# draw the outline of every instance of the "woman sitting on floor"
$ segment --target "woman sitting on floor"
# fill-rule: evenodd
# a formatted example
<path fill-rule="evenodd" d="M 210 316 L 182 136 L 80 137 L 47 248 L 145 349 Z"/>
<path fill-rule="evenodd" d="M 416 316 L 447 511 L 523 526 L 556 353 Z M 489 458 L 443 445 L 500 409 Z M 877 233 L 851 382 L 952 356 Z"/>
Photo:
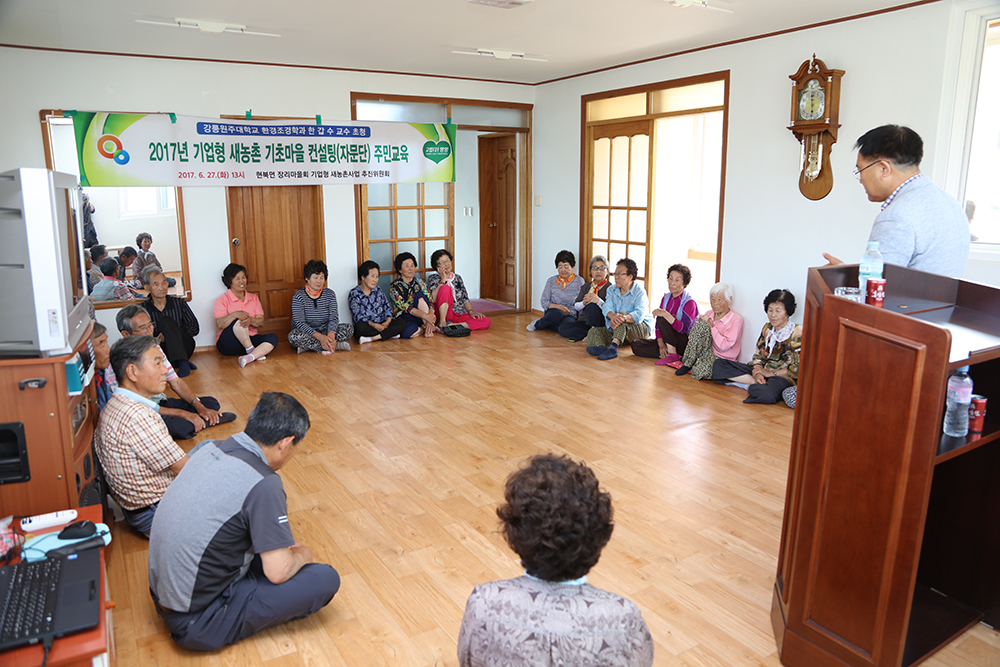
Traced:
<path fill-rule="evenodd" d="M 697 321 L 691 328 L 686 349 L 683 355 L 682 364 L 674 374 L 682 376 L 690 372 L 693 378 L 700 380 L 711 378 L 714 361 L 719 358 L 736 361 L 740 353 L 743 318 L 731 309 L 733 294 L 732 286 L 719 282 L 710 289 L 710 301 L 712 309 L 699 316 Z"/>
<path fill-rule="evenodd" d="M 401 318 L 410 324 L 422 328 L 424 337 L 431 337 L 438 328 L 435 324 L 436 316 L 425 284 L 416 274 L 416 258 L 412 253 L 404 252 L 397 255 L 394 260 L 394 267 L 399 276 L 389 284 L 389 295 L 392 303 L 393 317 Z"/>
<path fill-rule="evenodd" d="M 668 292 L 663 295 L 659 309 L 652 310 L 652 315 L 656 317 L 655 324 L 655 340 L 641 340 L 634 343 L 632 348 L 634 355 L 649 358 L 657 358 L 656 365 L 679 365 L 687 345 L 690 330 L 698 316 L 697 303 L 685 288 L 691 283 L 691 270 L 683 264 L 674 264 L 667 271 Z"/>
<path fill-rule="evenodd" d="M 497 509 L 503 535 L 511 548 L 519 556 L 526 573 L 518 578 L 477 585 L 468 599 L 458 639 L 458 659 L 461 667 L 533 667 L 545 665 L 603 665 L 611 667 L 647 667 L 653 664 L 654 648 L 652 637 L 639 609 L 631 601 L 587 583 L 587 574 L 596 564 L 614 529 L 611 495 L 602 491 L 591 468 L 552 454 L 532 457 L 527 467 L 510 474 L 505 486 L 505 504 Z"/>
<path fill-rule="evenodd" d="M 595 326 L 604 327 L 605 320 L 601 307 L 604 302 L 610 283 L 608 276 L 609 272 L 607 259 L 601 255 L 595 255 L 590 262 L 590 270 L 591 282 L 584 284 L 581 288 L 574 303 L 575 318 L 571 321 L 564 320 L 559 329 L 559 334 L 573 342 L 585 339 L 589 330 Z"/>
<path fill-rule="evenodd" d="M 311 351 L 329 355 L 337 350 L 350 351 L 349 341 L 353 334 L 353 326 L 349 323 L 339 323 L 339 317 L 337 299 L 334 291 L 325 286 L 328 276 L 328 269 L 325 263 L 319 260 L 311 260 L 304 265 L 303 273 L 306 285 L 294 294 L 292 300 L 292 329 L 288 335 L 289 344 L 300 353 Z"/>
<path fill-rule="evenodd" d="M 358 271 L 359 284 L 349 291 L 349 303 L 354 321 L 354 331 L 362 345 L 377 340 L 386 340 L 398 338 L 411 338 L 420 331 L 419 326 L 408 322 L 402 318 L 392 318 L 392 309 L 386 296 L 378 286 L 380 266 L 370 259 L 360 265 Z"/>
<path fill-rule="evenodd" d="M 488 329 L 492 322 L 488 317 L 473 311 L 468 293 L 460 275 L 453 272 L 453 256 L 447 249 L 438 249 L 431 256 L 431 263 L 437 272 L 428 275 L 426 283 L 430 298 L 434 305 L 439 327 L 444 327 L 450 322 L 474 330 Z"/>
<path fill-rule="evenodd" d="M 562 250 L 555 256 L 555 265 L 557 269 L 557 275 L 550 277 L 545 284 L 541 297 L 541 303 L 544 313 L 541 318 L 533 321 L 527 325 L 527 331 L 546 329 L 558 330 L 563 324 L 571 324 L 576 321 L 575 299 L 580 289 L 584 283 L 583 278 L 574 273 L 576 262 L 574 254 L 568 250 Z"/>
<path fill-rule="evenodd" d="M 713 363 L 712 374 L 713 380 L 720 383 L 735 383 L 747 385 L 749 397 L 743 403 L 776 403 L 785 389 L 796 385 L 802 337 L 802 329 L 788 318 L 795 313 L 796 304 L 794 296 L 787 290 L 774 289 L 764 298 L 764 305 L 769 321 L 764 325 L 757 343 L 755 352 L 749 365 L 726 359 L 718 359 Z"/>
<path fill-rule="evenodd" d="M 232 262 L 224 270 L 221 279 L 228 290 L 215 301 L 214 314 L 218 330 L 217 335 L 217 349 L 221 354 L 229 356 L 239 356 L 238 361 L 241 368 L 256 360 L 264 360 L 266 356 L 278 343 L 278 335 L 273 333 L 258 334 L 257 327 L 263 325 L 264 315 L 260 299 L 253 293 L 246 291 L 248 280 L 246 267 Z"/>
<path fill-rule="evenodd" d="M 140 279 L 145 268 L 151 266 L 155 266 L 162 272 L 162 266 L 154 253 L 150 250 L 152 242 L 152 236 L 147 232 L 141 232 L 136 238 L 136 243 L 139 248 L 135 259 L 132 265 L 133 276 Z M 176 279 L 164 276 L 169 288 L 176 286 Z"/>
<path fill-rule="evenodd" d="M 634 282 L 638 272 L 636 262 L 629 258 L 618 260 L 615 275 L 615 286 L 607 291 L 605 301 L 601 308 L 605 318 L 605 326 L 596 326 L 590 329 L 587 336 L 587 352 L 601 360 L 617 358 L 619 345 L 649 338 L 654 317 L 647 310 L 647 297 L 644 289 Z"/>

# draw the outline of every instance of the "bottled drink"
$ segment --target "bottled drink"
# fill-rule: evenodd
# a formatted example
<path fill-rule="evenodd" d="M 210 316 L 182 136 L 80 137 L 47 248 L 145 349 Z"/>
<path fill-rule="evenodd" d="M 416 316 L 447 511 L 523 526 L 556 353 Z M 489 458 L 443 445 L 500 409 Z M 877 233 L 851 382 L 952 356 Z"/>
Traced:
<path fill-rule="evenodd" d="M 867 292 L 867 281 L 869 277 L 874 278 L 882 278 L 884 266 L 883 258 L 879 250 L 879 241 L 869 241 L 866 250 L 859 263 L 859 285 L 861 298 L 863 303 Z"/>
<path fill-rule="evenodd" d="M 969 416 L 969 410 L 973 388 L 973 383 L 968 374 L 969 366 L 962 366 L 948 380 L 947 388 L 946 411 L 944 419 L 943 429 L 945 434 L 952 437 L 964 437 L 968 434 Z"/>

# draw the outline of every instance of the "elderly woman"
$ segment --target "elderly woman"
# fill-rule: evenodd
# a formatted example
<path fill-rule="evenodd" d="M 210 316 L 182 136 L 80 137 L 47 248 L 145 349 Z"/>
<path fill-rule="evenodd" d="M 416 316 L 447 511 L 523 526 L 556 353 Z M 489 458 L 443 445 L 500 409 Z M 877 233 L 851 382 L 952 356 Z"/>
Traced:
<path fill-rule="evenodd" d="M 359 284 L 350 290 L 348 297 L 350 307 L 354 321 L 354 329 L 361 345 L 378 339 L 383 341 L 398 338 L 411 338 L 419 332 L 419 326 L 411 324 L 402 318 L 392 318 L 392 309 L 386 296 L 378 286 L 380 267 L 375 261 L 367 260 L 360 265 L 358 271 Z"/>
<path fill-rule="evenodd" d="M 527 325 L 527 330 L 532 331 L 546 329 L 558 330 L 563 324 L 571 324 L 576 321 L 575 298 L 584 283 L 583 278 L 574 273 L 576 262 L 575 256 L 570 250 L 562 250 L 555 256 L 555 265 L 557 269 L 557 275 L 550 277 L 545 284 L 541 297 L 541 302 L 544 312 L 541 318 L 533 321 Z"/>
<path fill-rule="evenodd" d="M 222 281 L 228 290 L 216 300 L 213 312 L 218 330 L 217 335 L 217 348 L 220 353 L 229 356 L 238 356 L 238 362 L 241 368 L 256 360 L 262 360 L 278 345 L 278 335 L 273 333 L 259 334 L 257 328 L 263 325 L 265 319 L 260 299 L 253 293 L 246 291 L 248 281 L 246 268 L 239 264 L 231 263 L 223 270 Z"/>
<path fill-rule="evenodd" d="M 438 328 L 435 324 L 436 319 L 426 285 L 416 274 L 416 258 L 412 253 L 404 252 L 397 255 L 394 260 L 394 267 L 398 275 L 390 284 L 389 293 L 393 311 L 393 317 L 403 319 L 410 324 L 422 329 L 425 337 L 431 337 Z"/>
<path fill-rule="evenodd" d="M 682 264 L 674 264 L 667 271 L 668 292 L 662 296 L 660 307 L 652 311 L 655 320 L 655 340 L 637 340 L 632 347 L 633 353 L 638 356 L 657 359 L 656 365 L 668 365 L 679 364 L 688 343 L 690 330 L 698 316 L 697 303 L 686 290 L 691 280 L 690 268 Z"/>
<path fill-rule="evenodd" d="M 329 355 L 337 350 L 350 351 L 349 341 L 353 334 L 353 326 L 348 323 L 339 323 L 338 305 L 335 293 L 327 287 L 328 269 L 325 263 L 319 260 L 311 260 L 303 266 L 304 286 L 292 296 L 292 329 L 289 333 L 288 338 L 290 345 L 300 353 L 311 351 Z"/>
<path fill-rule="evenodd" d="M 733 291 L 730 285 L 719 282 L 710 289 L 710 301 L 712 309 L 701 315 L 691 328 L 686 349 L 683 355 L 682 364 L 674 374 L 681 376 L 691 372 L 693 378 L 700 380 L 711 378 L 713 365 L 716 359 L 737 360 L 740 352 L 743 323 L 743 318 L 732 310 Z"/>
<path fill-rule="evenodd" d="M 430 298 L 434 305 L 438 318 L 438 326 L 444 327 L 450 322 L 474 330 L 483 330 L 489 328 L 491 322 L 489 318 L 473 311 L 468 293 L 460 276 L 453 271 L 453 257 L 447 249 L 438 249 L 431 256 L 431 263 L 437 272 L 428 275 L 426 283 Z"/>
<path fill-rule="evenodd" d="M 650 633 L 638 607 L 623 597 L 588 584 L 586 575 L 597 563 L 614 530 L 611 495 L 601 490 L 593 470 L 568 458 L 549 454 L 532 458 L 527 466 L 511 474 L 505 486 L 505 504 L 497 509 L 503 535 L 525 569 L 523 577 L 477 585 L 469 597 L 459 635 L 458 657 L 461 667 L 536 667 L 560 665 L 605 665 L 611 667 L 647 667 L 653 663 L 654 647 Z"/>
<path fill-rule="evenodd" d="M 142 232 L 136 236 L 136 243 L 139 248 L 135 259 L 132 265 L 133 275 L 140 279 L 145 268 L 149 266 L 155 266 L 162 272 L 162 266 L 156 256 L 150 249 L 152 242 L 152 236 L 146 232 Z M 176 286 L 176 280 L 172 278 L 165 278 L 170 288 Z"/>
<path fill-rule="evenodd" d="M 606 292 L 606 299 L 601 307 L 605 320 L 604 325 L 591 328 L 587 335 L 587 352 L 601 360 L 617 358 L 619 345 L 649 338 L 654 317 L 647 311 L 647 298 L 645 290 L 634 282 L 638 272 L 636 262 L 628 257 L 618 261 L 615 273 L 615 286 Z"/>
<path fill-rule="evenodd" d="M 718 359 L 713 363 L 712 374 L 713 380 L 720 383 L 735 383 L 747 385 L 749 397 L 743 403 L 776 403 L 785 389 L 796 385 L 802 336 L 802 329 L 788 318 L 795 313 L 796 304 L 794 296 L 787 290 L 774 289 L 766 296 L 763 303 L 769 321 L 764 326 L 758 339 L 755 352 L 749 365 L 726 359 Z"/>
<path fill-rule="evenodd" d="M 162 336 L 163 343 L 161 347 L 175 369 L 178 376 L 185 377 L 197 367 L 189 361 L 195 349 L 195 337 L 200 331 L 200 324 L 185 300 L 175 296 L 168 295 L 168 280 L 156 264 L 144 267 L 141 275 L 143 283 L 149 293 L 148 298 L 140 304 L 148 313 L 155 327 L 155 336 Z"/>
<path fill-rule="evenodd" d="M 590 329 L 595 326 L 604 327 L 605 320 L 601 307 L 605 300 L 610 283 L 608 276 L 609 272 L 607 259 L 601 255 L 595 255 L 591 260 L 589 268 L 591 278 L 591 282 L 585 284 L 581 287 L 573 306 L 575 317 L 572 321 L 564 320 L 559 329 L 559 334 L 573 342 L 585 339 Z"/>

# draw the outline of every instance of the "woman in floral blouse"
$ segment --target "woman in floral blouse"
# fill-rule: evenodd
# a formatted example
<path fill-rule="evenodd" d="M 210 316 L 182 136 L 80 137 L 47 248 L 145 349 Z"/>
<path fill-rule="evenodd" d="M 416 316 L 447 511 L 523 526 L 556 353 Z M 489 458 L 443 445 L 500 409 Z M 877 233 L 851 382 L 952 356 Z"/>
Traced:
<path fill-rule="evenodd" d="M 350 290 L 348 297 L 350 309 L 354 320 L 354 332 L 358 337 L 361 344 L 379 340 L 387 340 L 397 338 L 410 338 L 419 331 L 419 327 L 410 324 L 402 318 L 392 318 L 392 309 L 386 296 L 378 286 L 380 270 L 379 265 L 370 259 L 360 265 L 358 271 L 359 284 Z"/>
<path fill-rule="evenodd" d="M 438 328 L 435 324 L 436 317 L 430 299 L 426 285 L 416 274 L 416 258 L 410 252 L 404 252 L 397 255 L 394 261 L 394 266 L 399 276 L 389 285 L 389 292 L 394 318 L 401 318 L 410 324 L 419 327 L 424 333 L 424 337 L 431 337 Z"/>
<path fill-rule="evenodd" d="M 743 403 L 776 403 L 784 390 L 797 384 L 802 336 L 802 328 L 788 319 L 794 314 L 796 305 L 794 296 L 787 290 L 774 289 L 766 296 L 763 303 L 769 321 L 764 325 L 757 343 L 755 352 L 749 365 L 726 359 L 718 359 L 713 363 L 712 376 L 714 381 L 722 383 L 738 383 L 747 385 L 749 396 Z"/>
<path fill-rule="evenodd" d="M 431 263 L 437 272 L 427 275 L 427 287 L 438 317 L 438 325 L 442 327 L 450 322 L 474 330 L 488 329 L 491 323 L 489 318 L 473 311 L 468 293 L 460 276 L 453 271 L 453 257 L 447 249 L 438 249 L 431 255 Z"/>

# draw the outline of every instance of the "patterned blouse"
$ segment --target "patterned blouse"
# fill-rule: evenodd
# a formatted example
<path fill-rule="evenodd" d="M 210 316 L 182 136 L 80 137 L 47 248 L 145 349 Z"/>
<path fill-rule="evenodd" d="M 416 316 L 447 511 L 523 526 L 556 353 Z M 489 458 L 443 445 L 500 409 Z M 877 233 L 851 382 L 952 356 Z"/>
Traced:
<path fill-rule="evenodd" d="M 760 364 L 764 369 L 775 372 L 786 368 L 789 381 L 796 385 L 800 359 L 800 350 L 802 342 L 802 325 L 795 325 L 791 334 L 786 340 L 775 343 L 773 348 L 768 354 L 767 347 L 768 333 L 774 330 L 769 321 L 764 326 L 758 339 L 755 352 L 749 364 L 752 367 Z"/>
<path fill-rule="evenodd" d="M 620 596 L 585 583 L 580 585 L 542 581 L 524 576 L 514 579 L 477 585 L 468 600 L 458 639 L 458 656 L 460 667 L 542 667 L 557 666 L 590 667 L 648 667 L 653 664 L 654 646 L 651 635 L 641 613 L 634 603 Z"/>
<path fill-rule="evenodd" d="M 414 299 L 417 292 L 422 291 L 429 301 L 429 291 L 424 283 L 419 276 L 414 276 L 411 282 L 407 284 L 402 277 L 398 277 L 390 283 L 389 290 L 389 295 L 392 303 L 393 317 L 398 316 L 403 313 L 408 313 L 414 306 Z"/>
<path fill-rule="evenodd" d="M 359 285 L 351 289 L 348 296 L 350 309 L 355 323 L 362 322 L 381 323 L 392 316 L 392 309 L 387 298 L 380 288 L 373 289 L 370 294 L 365 295 Z"/>
<path fill-rule="evenodd" d="M 467 314 L 466 305 L 470 300 L 469 296 L 461 276 L 454 272 L 452 283 L 454 298 L 453 311 L 457 314 Z M 429 295 L 442 284 L 441 277 L 436 271 L 428 274 L 426 280 L 426 286 Z"/>

